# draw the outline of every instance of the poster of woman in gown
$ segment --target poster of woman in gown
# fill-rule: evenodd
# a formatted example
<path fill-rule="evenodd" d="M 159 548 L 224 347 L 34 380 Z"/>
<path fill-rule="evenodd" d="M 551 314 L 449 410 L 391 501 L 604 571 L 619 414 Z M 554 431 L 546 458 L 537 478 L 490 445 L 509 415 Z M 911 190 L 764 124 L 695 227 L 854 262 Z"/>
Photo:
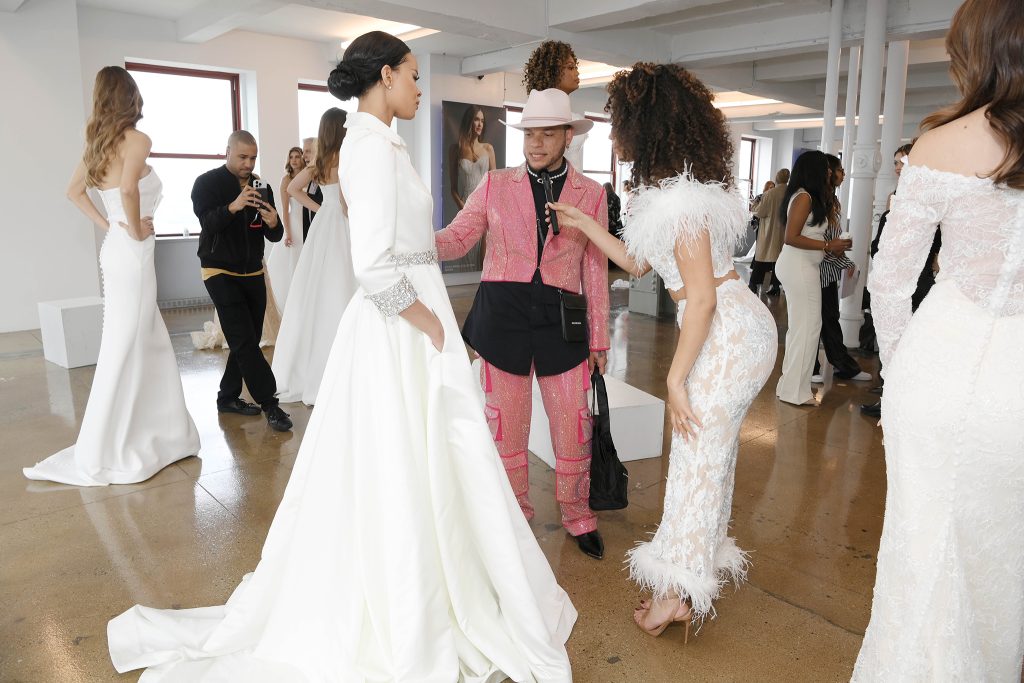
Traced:
<path fill-rule="evenodd" d="M 504 115 L 504 108 L 444 101 L 442 105 L 443 132 L 442 139 L 445 155 L 442 185 L 443 217 L 443 227 L 452 221 L 467 199 L 485 177 L 488 171 L 505 167 L 505 142 L 504 127 L 498 122 Z M 483 262 L 483 242 L 477 245 L 463 258 L 442 264 L 443 273 L 461 273 L 481 271 Z"/>

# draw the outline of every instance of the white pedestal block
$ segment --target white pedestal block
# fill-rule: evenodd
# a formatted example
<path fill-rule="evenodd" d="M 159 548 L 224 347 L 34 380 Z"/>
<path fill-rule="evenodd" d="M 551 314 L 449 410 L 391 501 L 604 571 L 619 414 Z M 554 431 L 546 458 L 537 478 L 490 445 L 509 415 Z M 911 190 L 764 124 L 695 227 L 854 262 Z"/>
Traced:
<path fill-rule="evenodd" d="M 662 456 L 665 404 L 662 400 L 612 377 L 605 376 L 608 397 L 612 437 L 620 460 L 624 462 Z M 532 413 L 529 450 L 551 467 L 555 468 L 555 459 L 550 436 L 549 422 L 545 413 L 539 386 L 535 378 L 533 389 Z"/>
<path fill-rule="evenodd" d="M 97 362 L 102 331 L 103 311 L 103 300 L 99 297 L 86 297 L 38 303 L 38 308 L 45 359 L 66 368 L 72 368 L 93 365 Z"/>

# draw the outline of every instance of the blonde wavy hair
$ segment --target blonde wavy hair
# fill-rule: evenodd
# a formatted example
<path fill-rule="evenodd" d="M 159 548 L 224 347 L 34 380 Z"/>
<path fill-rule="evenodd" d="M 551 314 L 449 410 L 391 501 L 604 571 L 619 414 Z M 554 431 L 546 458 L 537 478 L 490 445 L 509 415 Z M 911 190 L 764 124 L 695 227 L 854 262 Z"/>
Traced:
<path fill-rule="evenodd" d="M 118 66 L 106 66 L 98 72 L 95 80 L 93 96 L 93 111 L 86 127 L 86 144 L 83 159 L 87 172 L 86 180 L 88 186 L 99 187 L 127 130 L 134 127 L 142 117 L 143 99 L 135 81 L 126 69 Z"/>

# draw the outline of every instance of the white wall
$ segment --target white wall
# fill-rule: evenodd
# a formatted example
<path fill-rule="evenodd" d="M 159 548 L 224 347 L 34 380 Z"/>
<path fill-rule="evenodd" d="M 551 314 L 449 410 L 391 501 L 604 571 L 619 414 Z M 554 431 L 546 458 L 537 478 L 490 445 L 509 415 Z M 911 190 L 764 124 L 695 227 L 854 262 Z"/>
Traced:
<path fill-rule="evenodd" d="M 96 247 L 97 232 L 65 197 L 66 184 L 81 154 L 84 138 L 85 113 L 83 107 L 76 5 L 74 0 L 32 0 L 13 13 L 0 12 L 0 91 L 4 96 L 3 112 L 0 118 L 0 195 L 5 212 L 2 228 L 4 249 L 0 258 L 0 291 L 4 292 L 0 306 L 0 332 L 38 328 L 37 302 L 100 294 Z"/>

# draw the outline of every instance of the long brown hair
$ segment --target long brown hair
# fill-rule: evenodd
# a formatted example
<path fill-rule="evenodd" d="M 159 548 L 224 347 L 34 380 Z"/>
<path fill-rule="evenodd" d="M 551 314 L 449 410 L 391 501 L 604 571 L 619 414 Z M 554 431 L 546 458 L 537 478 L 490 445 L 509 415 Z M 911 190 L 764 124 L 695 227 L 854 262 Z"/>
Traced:
<path fill-rule="evenodd" d="M 101 69 L 96 76 L 93 95 L 93 111 L 86 127 L 86 143 L 83 159 L 86 169 L 86 184 L 95 187 L 100 186 L 120 143 L 124 138 L 127 130 L 133 128 L 142 117 L 143 99 L 135 81 L 126 69 L 118 66 L 108 66 Z"/>
<path fill-rule="evenodd" d="M 340 148 L 346 133 L 345 123 L 347 119 L 347 113 L 340 108 L 332 107 L 324 112 L 321 118 L 317 139 L 317 154 L 313 169 L 313 178 L 319 183 L 324 183 L 328 179 L 331 169 L 338 165 Z"/>
<path fill-rule="evenodd" d="M 302 157 L 303 153 L 303 149 L 300 147 L 295 146 L 295 147 L 290 148 L 286 158 L 285 171 L 288 177 L 292 179 L 295 175 L 295 172 L 291 166 L 290 160 L 293 153 L 298 153 Z"/>
<path fill-rule="evenodd" d="M 469 105 L 465 111 L 461 120 L 459 130 L 459 138 L 458 143 L 460 158 L 471 158 L 473 154 L 473 143 L 475 134 L 473 130 L 474 123 L 477 113 L 485 114 L 482 107 L 478 105 Z M 484 124 L 484 132 L 486 129 L 486 118 Z"/>
<path fill-rule="evenodd" d="M 1024 3 L 1019 0 L 966 0 L 953 17 L 945 42 L 946 49 L 951 58 L 950 73 L 962 96 L 961 101 L 927 116 L 922 123 L 922 130 L 931 130 L 987 106 L 986 117 L 991 127 L 1006 146 L 1006 152 L 1001 163 L 990 175 L 993 182 L 1024 190 Z"/>
<path fill-rule="evenodd" d="M 629 71 L 620 71 L 607 86 L 609 98 L 604 111 L 610 113 L 614 141 L 626 160 L 632 161 L 632 180 L 635 187 L 653 184 L 688 170 L 698 182 L 719 182 L 730 188 L 733 184 L 732 166 L 733 147 L 724 116 L 712 103 L 712 93 L 697 77 L 679 65 L 639 62 Z"/>

